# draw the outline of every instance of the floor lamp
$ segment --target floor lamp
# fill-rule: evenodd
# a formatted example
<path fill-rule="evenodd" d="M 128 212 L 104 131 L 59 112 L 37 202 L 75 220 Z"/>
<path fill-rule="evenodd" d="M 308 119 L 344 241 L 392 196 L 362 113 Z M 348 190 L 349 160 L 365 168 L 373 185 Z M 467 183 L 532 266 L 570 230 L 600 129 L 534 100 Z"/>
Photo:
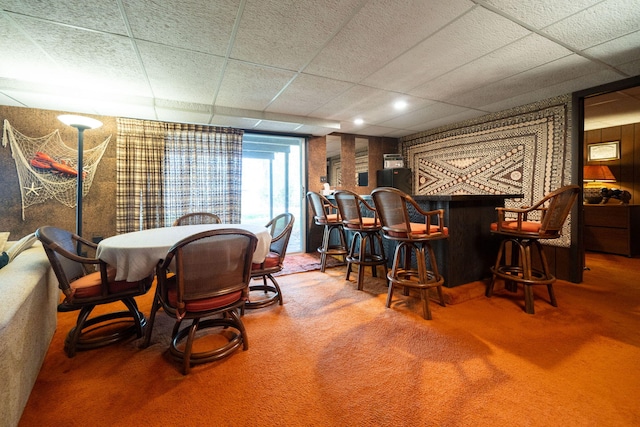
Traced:
<path fill-rule="evenodd" d="M 61 115 L 57 117 L 61 122 L 78 130 L 78 147 L 77 178 L 76 219 L 76 233 L 78 236 L 82 236 L 82 207 L 83 185 L 83 134 L 86 129 L 94 129 L 102 126 L 102 122 L 92 118 L 73 115 Z M 78 244 L 78 255 L 81 251 L 80 244 Z"/>

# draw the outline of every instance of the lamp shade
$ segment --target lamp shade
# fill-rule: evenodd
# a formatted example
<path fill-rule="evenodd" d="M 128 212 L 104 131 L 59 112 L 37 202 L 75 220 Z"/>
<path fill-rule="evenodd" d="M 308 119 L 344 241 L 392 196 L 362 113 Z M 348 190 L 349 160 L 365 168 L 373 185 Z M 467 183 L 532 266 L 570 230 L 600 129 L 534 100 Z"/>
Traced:
<path fill-rule="evenodd" d="M 91 118 L 82 116 L 72 115 L 61 115 L 57 118 L 65 124 L 76 128 L 89 129 L 94 129 L 102 126 L 102 122 L 98 120 Z"/>
<path fill-rule="evenodd" d="M 600 165 L 585 165 L 583 171 L 583 180 L 586 181 L 609 182 L 616 182 L 616 178 L 611 171 L 608 166 Z"/>

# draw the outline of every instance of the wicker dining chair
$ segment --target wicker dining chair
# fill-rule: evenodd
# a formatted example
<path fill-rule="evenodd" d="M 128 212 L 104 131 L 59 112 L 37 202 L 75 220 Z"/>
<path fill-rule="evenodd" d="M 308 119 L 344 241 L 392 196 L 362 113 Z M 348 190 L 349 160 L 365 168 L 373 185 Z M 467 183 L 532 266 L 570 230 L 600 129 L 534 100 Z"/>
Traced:
<path fill-rule="evenodd" d="M 265 227 L 269 229 L 272 238 L 268 254 L 262 263 L 252 263 L 251 278 L 262 280 L 262 284 L 251 284 L 249 287 L 250 292 L 245 307 L 249 309 L 255 309 L 271 305 L 277 302 L 281 305 L 283 304 L 282 292 L 278 283 L 273 275 L 281 271 L 284 267 L 284 263 L 289 240 L 292 232 L 295 219 L 293 214 L 289 213 L 284 213 L 275 217 L 267 223 Z M 263 295 L 257 295 L 260 291 Z M 268 279 L 272 284 L 267 283 Z"/>
<path fill-rule="evenodd" d="M 139 311 L 134 297 L 144 295 L 152 285 L 153 275 L 137 282 L 115 281 L 115 270 L 101 260 L 77 254 L 78 242 L 92 250 L 96 248 L 96 244 L 66 230 L 50 226 L 42 226 L 34 233 L 41 242 L 58 281 L 58 285 L 65 297 L 58 307 L 58 312 L 79 311 L 75 327 L 70 330 L 65 340 L 64 349 L 68 357 L 74 357 L 77 351 L 99 348 L 128 338 L 134 335 L 142 337 L 147 318 Z M 96 306 L 109 304 L 121 301 L 128 310 L 122 311 L 112 311 L 89 318 Z"/>
<path fill-rule="evenodd" d="M 157 312 L 161 308 L 168 315 L 176 319 L 171 336 L 169 353 L 176 360 L 182 362 L 183 374 L 188 374 L 193 364 L 205 363 L 225 358 L 239 348 L 248 349 L 248 340 L 245 328 L 239 314 L 247 299 L 252 260 L 258 239 L 253 233 L 240 229 L 230 228 L 226 229 L 204 231 L 187 237 L 175 244 L 168 252 L 165 258 L 159 262 L 156 269 L 157 287 L 147 329 L 142 347 L 148 347 Z M 197 332 L 212 327 L 225 342 L 220 346 L 193 352 L 193 347 Z M 190 325 L 182 327 L 183 320 L 192 320 Z"/>
<path fill-rule="evenodd" d="M 184 215 L 175 220 L 172 225 L 175 226 L 191 225 L 200 224 L 218 224 L 222 223 L 222 222 L 218 215 L 212 213 L 204 212 L 192 212 Z"/>

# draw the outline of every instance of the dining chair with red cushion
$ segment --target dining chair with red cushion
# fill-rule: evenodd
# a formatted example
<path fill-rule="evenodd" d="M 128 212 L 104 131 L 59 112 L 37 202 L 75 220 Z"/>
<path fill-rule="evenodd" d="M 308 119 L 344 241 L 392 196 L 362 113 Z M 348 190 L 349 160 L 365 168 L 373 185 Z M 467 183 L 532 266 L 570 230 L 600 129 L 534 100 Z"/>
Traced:
<path fill-rule="evenodd" d="M 396 242 L 392 268 L 387 276 L 389 283 L 386 306 L 390 307 L 393 295 L 394 285 L 403 288 L 406 296 L 410 287 L 418 289 L 423 303 L 423 317 L 429 321 L 432 317 L 429 302 L 429 289 L 436 288 L 440 305 L 445 306 L 442 288 L 445 279 L 438 271 L 436 258 L 431 246 L 431 242 L 448 238 L 448 228 L 444 226 L 444 210 L 440 209 L 427 211 L 423 210 L 411 196 L 397 189 L 388 187 L 380 187 L 373 190 L 372 195 L 376 209 L 382 223 L 382 233 L 384 238 Z M 415 259 L 415 268 L 412 263 L 412 255 Z M 427 267 L 427 256 L 430 262 Z M 410 214 L 409 207 L 414 217 Z"/>
<path fill-rule="evenodd" d="M 284 213 L 275 217 L 267 223 L 265 227 L 269 229 L 272 237 L 269 251 L 265 259 L 262 263 L 256 263 L 252 264 L 251 279 L 263 280 L 261 285 L 249 285 L 250 294 L 245 306 L 249 309 L 261 308 L 278 302 L 281 306 L 283 303 L 282 293 L 279 285 L 273 274 L 280 272 L 283 268 L 289 240 L 292 232 L 295 219 L 292 213 Z M 267 278 L 271 283 L 267 283 Z M 258 295 L 259 291 L 263 295 Z"/>
<path fill-rule="evenodd" d="M 173 226 L 178 226 L 200 224 L 218 224 L 222 223 L 222 222 L 218 215 L 212 213 L 206 212 L 194 212 L 183 215 L 174 221 Z"/>
<path fill-rule="evenodd" d="M 78 244 L 82 246 L 82 251 L 95 251 L 96 244 L 66 230 L 50 226 L 43 226 L 38 229 L 35 234 L 42 244 L 58 281 L 60 289 L 66 298 L 58 305 L 58 312 L 80 311 L 74 328 L 70 330 L 65 340 L 64 349 L 68 357 L 74 357 L 77 351 L 92 349 L 118 342 L 133 336 L 142 337 L 146 323 L 146 318 L 139 310 L 134 297 L 143 295 L 150 289 L 154 275 L 136 282 L 118 281 L 114 280 L 116 271 L 101 260 L 78 254 Z M 119 301 L 126 305 L 127 311 L 114 311 L 89 318 L 95 306 L 113 303 Z"/>
<path fill-rule="evenodd" d="M 165 258 L 159 262 L 156 269 L 157 287 L 142 348 L 149 346 L 156 315 L 160 307 L 168 315 L 176 319 L 171 336 L 169 352 L 174 359 L 182 363 L 183 374 L 189 374 L 192 365 L 210 362 L 227 357 L 239 348 L 248 349 L 248 340 L 245 328 L 239 314 L 247 299 L 252 260 L 258 238 L 252 233 L 241 229 L 227 228 L 196 233 L 181 240 L 170 248 Z M 193 353 L 194 341 L 201 338 L 208 343 L 206 332 L 217 336 L 210 339 L 217 344 Z M 182 327 L 183 320 L 190 320 L 192 324 Z M 224 342 L 220 346 L 218 337 Z"/>
<path fill-rule="evenodd" d="M 497 207 L 497 221 L 490 225 L 491 232 L 502 237 L 495 264 L 491 268 L 492 278 L 486 290 L 486 297 L 492 296 L 496 279 L 504 279 L 507 290 L 516 291 L 518 282 L 523 285 L 525 300 L 525 311 L 529 314 L 534 314 L 534 304 L 533 285 L 547 285 L 551 306 L 558 307 L 553 287 L 556 278 L 551 272 L 540 240 L 555 239 L 561 237 L 564 224 L 575 202 L 580 191 L 580 187 L 576 185 L 567 185 L 548 194 L 542 199 L 530 207 L 515 208 Z M 535 267 L 533 263 L 535 259 L 539 260 L 539 268 Z"/>

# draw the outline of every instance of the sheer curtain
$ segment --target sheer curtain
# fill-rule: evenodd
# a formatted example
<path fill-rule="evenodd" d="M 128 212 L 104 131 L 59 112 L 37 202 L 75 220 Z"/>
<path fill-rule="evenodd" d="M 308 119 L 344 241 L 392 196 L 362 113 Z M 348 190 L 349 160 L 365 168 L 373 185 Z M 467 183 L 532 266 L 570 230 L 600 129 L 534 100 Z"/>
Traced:
<path fill-rule="evenodd" d="M 188 212 L 205 211 L 217 214 L 226 223 L 240 223 L 242 158 L 242 130 L 209 126 L 166 123 L 128 119 L 118 119 L 117 186 L 117 220 L 116 227 L 118 233 L 171 225 L 176 218 Z"/>
<path fill-rule="evenodd" d="M 237 129 L 169 123 L 167 127 L 165 154 L 164 207 L 165 223 L 169 224 L 184 213 L 205 211 L 219 215 L 223 223 L 239 223 L 241 219 L 242 146 L 243 131 Z"/>

